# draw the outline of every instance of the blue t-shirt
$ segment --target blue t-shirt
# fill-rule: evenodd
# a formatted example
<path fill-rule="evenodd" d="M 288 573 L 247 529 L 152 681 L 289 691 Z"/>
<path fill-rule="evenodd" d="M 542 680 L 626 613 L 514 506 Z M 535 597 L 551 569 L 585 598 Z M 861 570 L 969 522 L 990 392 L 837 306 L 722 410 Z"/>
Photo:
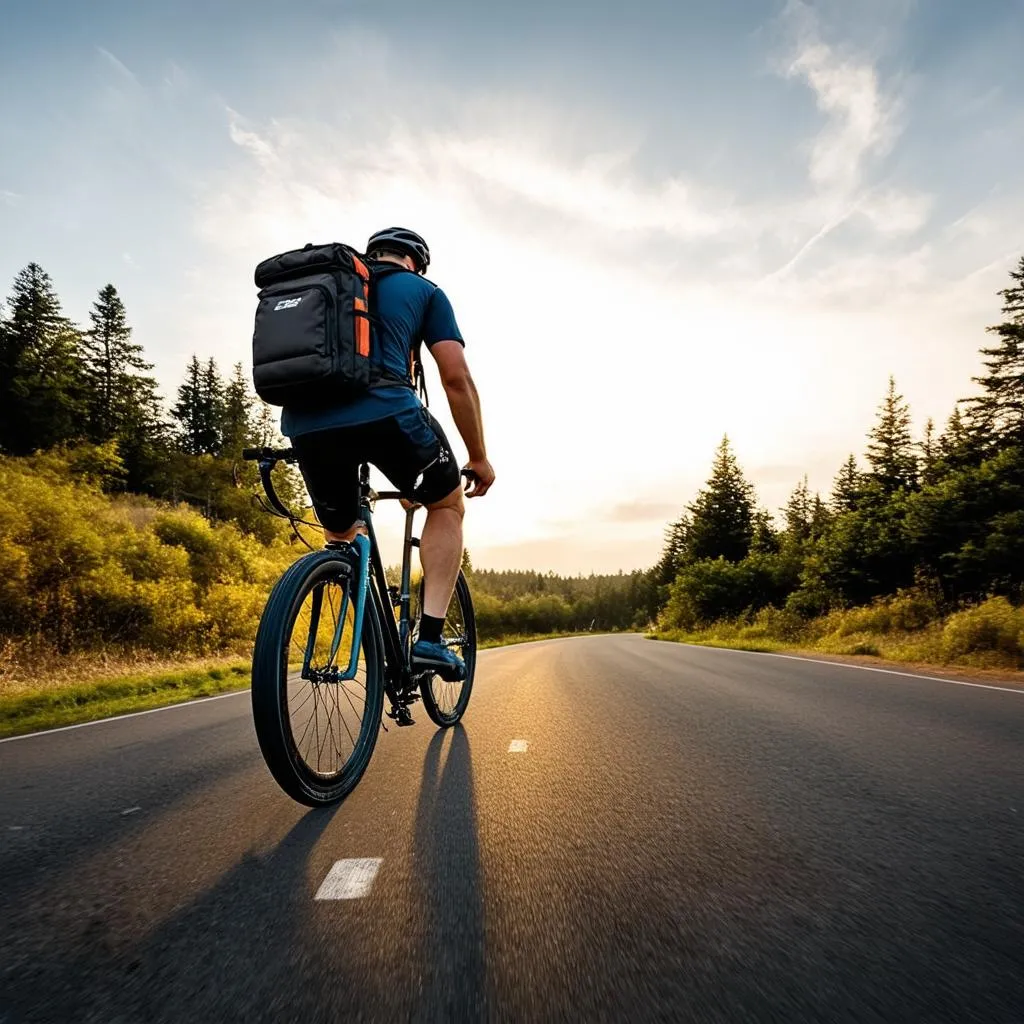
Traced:
<path fill-rule="evenodd" d="M 426 279 L 410 271 L 397 269 L 374 282 L 375 311 L 380 323 L 373 325 L 374 362 L 409 381 L 410 354 L 418 341 L 429 347 L 440 341 L 453 340 L 464 343 L 450 302 L 442 290 Z M 376 388 L 354 399 L 334 404 L 303 407 L 284 407 L 280 431 L 289 438 L 331 428 L 357 425 L 385 418 L 420 405 L 419 398 L 412 389 L 398 386 L 393 388 Z"/>

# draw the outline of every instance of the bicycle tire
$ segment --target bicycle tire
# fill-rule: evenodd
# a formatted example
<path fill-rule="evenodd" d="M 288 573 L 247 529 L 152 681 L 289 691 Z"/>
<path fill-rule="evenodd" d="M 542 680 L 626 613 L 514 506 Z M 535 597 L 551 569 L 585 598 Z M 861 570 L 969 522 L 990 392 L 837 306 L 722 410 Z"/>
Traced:
<path fill-rule="evenodd" d="M 450 645 L 460 647 L 460 654 L 466 666 L 466 678 L 460 683 L 449 683 L 430 672 L 420 678 L 420 691 L 424 708 L 432 721 L 440 727 L 445 728 L 455 725 L 463 716 L 469 701 L 474 681 L 477 646 L 475 615 L 470 589 L 464 573 L 460 570 L 445 621 L 443 637 Z M 421 580 L 416 620 L 417 626 L 422 609 L 423 584 Z M 450 635 L 456 632 L 464 638 L 462 644 L 454 644 Z M 461 687 L 456 695 L 456 687 Z"/>
<path fill-rule="evenodd" d="M 336 709 L 340 707 L 339 683 L 327 681 L 315 683 L 289 672 L 289 657 L 296 658 L 291 635 L 308 596 L 316 607 L 316 625 L 310 616 L 311 642 L 315 649 L 324 594 L 329 585 L 357 578 L 357 565 L 343 552 L 326 550 L 311 553 L 298 560 L 280 578 L 271 593 L 260 622 L 254 649 L 252 680 L 252 706 L 255 730 L 265 762 L 278 785 L 295 801 L 314 807 L 337 803 L 351 792 L 368 766 L 379 732 L 384 696 L 383 643 L 374 605 L 368 594 L 362 633 L 362 658 L 365 694 L 358 737 L 352 737 L 353 751 L 335 773 L 315 770 L 299 752 L 303 742 L 295 737 L 292 723 L 296 709 L 289 706 L 289 693 L 293 683 L 298 687 L 308 683 L 314 700 L 311 716 L 318 716 L 317 693 L 320 687 L 335 687 L 334 691 L 325 690 L 323 706 L 327 712 L 325 731 L 331 731 L 332 744 L 336 746 L 329 702 L 332 695 Z M 355 709 L 349 690 L 343 690 L 350 704 Z M 319 605 L 313 592 L 320 585 Z"/>

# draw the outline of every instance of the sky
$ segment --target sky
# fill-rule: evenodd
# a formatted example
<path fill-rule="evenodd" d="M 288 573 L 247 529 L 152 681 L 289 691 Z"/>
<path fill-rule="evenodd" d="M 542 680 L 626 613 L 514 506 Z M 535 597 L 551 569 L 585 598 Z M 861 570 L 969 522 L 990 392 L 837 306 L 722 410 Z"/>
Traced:
<path fill-rule="evenodd" d="M 918 434 L 929 416 L 942 424 L 979 370 L 986 325 L 999 321 L 999 291 L 1024 249 L 1024 0 L 817 0 L 720 0 L 715 4 L 634 0 L 633 4 L 541 2 L 307 0 L 303 3 L 100 0 L 0 0 L 0 292 L 33 259 L 50 272 L 68 315 L 82 323 L 99 287 L 115 283 L 167 396 L 174 394 L 191 353 L 248 367 L 255 302 L 252 269 L 263 257 L 313 241 L 363 242 L 377 228 L 399 223 L 425 234 L 433 251 L 430 276 L 452 299 L 483 404 L 488 447 L 498 478 L 489 496 L 469 504 L 465 538 L 476 566 L 601 573 L 648 567 L 659 557 L 665 527 L 693 498 L 725 433 L 765 507 L 775 514 L 802 476 L 825 495 L 848 452 L 861 453 L 891 373 L 910 404 Z M 429 366 L 433 410 L 456 440 L 442 390 Z M 384 515 L 383 544 L 395 544 L 395 516 Z"/>

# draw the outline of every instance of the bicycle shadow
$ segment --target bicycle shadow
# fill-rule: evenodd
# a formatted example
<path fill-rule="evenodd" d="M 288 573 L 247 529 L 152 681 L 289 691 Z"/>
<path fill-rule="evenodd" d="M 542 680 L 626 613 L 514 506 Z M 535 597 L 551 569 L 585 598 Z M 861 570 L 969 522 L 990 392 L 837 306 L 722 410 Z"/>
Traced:
<path fill-rule="evenodd" d="M 479 1020 L 487 1016 L 487 982 L 486 941 L 480 858 L 469 736 L 461 724 L 436 732 L 427 749 L 416 816 L 413 852 L 413 875 L 420 889 L 419 906 L 423 909 L 425 946 L 422 959 L 429 967 L 416 1020 Z"/>
<path fill-rule="evenodd" d="M 64 950 L 57 945 L 48 963 L 38 963 L 29 998 L 18 1000 L 25 1020 L 149 1021 L 298 1019 L 295 1013 L 314 1020 L 333 996 L 314 971 L 307 974 L 299 991 L 293 983 L 309 956 L 303 940 L 311 913 L 309 863 L 316 845 L 340 807 L 312 810 L 303 815 L 269 852 L 251 852 L 191 902 L 183 906 L 136 942 L 122 937 L 117 911 L 94 920 L 84 934 L 67 936 Z"/>

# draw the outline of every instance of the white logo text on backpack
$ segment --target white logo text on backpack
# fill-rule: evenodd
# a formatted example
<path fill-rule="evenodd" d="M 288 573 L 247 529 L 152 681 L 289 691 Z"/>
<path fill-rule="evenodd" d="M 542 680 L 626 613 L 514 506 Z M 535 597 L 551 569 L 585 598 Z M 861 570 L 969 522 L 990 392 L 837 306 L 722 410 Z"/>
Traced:
<path fill-rule="evenodd" d="M 297 307 L 302 300 L 302 296 L 292 299 L 283 299 L 276 304 L 273 311 L 278 311 Z"/>

